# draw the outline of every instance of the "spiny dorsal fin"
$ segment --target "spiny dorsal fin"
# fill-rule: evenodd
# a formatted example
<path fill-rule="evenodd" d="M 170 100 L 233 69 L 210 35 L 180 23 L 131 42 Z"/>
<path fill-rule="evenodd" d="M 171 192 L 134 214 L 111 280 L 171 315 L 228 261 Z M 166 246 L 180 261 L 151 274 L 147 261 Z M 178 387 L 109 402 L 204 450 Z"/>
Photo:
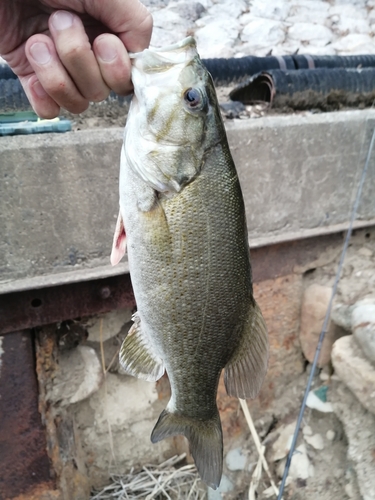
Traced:
<path fill-rule="evenodd" d="M 120 209 L 118 216 L 114 235 L 113 242 L 112 250 L 110 259 L 112 266 L 114 266 L 119 263 L 122 258 L 125 254 L 126 250 L 126 235 L 122 216 Z"/>
<path fill-rule="evenodd" d="M 228 394 L 243 399 L 249 398 L 252 399 L 256 397 L 260 389 L 267 371 L 269 346 L 267 328 L 258 305 L 255 302 L 255 306 L 251 306 L 248 318 L 243 331 L 242 338 L 225 369 L 224 379 L 226 390 Z"/>
<path fill-rule="evenodd" d="M 191 453 L 195 461 L 196 466 L 201 477 L 204 482 L 213 489 L 217 489 L 221 481 L 223 462 L 223 441 L 221 424 L 218 410 L 211 419 L 205 420 L 198 420 L 181 414 L 171 413 L 166 409 L 160 415 L 151 435 L 151 440 L 154 444 L 167 437 L 178 435 L 184 435 L 189 441 Z"/>
<path fill-rule="evenodd" d="M 149 381 L 155 381 L 161 378 L 164 373 L 165 369 L 163 362 L 158 356 L 154 354 L 147 335 L 142 332 L 141 322 L 137 312 L 133 317 L 134 323 L 131 328 L 121 347 L 119 357 L 121 365 L 127 373 L 136 377 Z"/>

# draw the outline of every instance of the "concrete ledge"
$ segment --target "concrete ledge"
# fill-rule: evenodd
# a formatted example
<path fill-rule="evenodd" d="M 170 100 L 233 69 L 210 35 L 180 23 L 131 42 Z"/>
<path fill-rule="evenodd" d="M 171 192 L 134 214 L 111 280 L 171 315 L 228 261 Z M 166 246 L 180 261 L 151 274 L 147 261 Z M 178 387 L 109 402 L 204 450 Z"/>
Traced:
<path fill-rule="evenodd" d="M 25 287 L 25 280 L 34 279 L 46 286 L 51 276 L 68 272 L 79 272 L 79 279 L 92 279 L 102 272 L 106 273 L 118 208 L 118 175 L 122 128 L 82 131 L 63 134 L 51 134 L 0 138 L 0 235 L 0 293 L 17 289 L 16 279 Z M 228 137 L 243 188 L 247 212 L 250 239 L 254 247 L 274 241 L 285 241 L 300 234 L 304 237 L 331 231 L 330 226 L 343 229 L 347 226 L 354 197 L 375 122 L 375 110 L 364 110 L 311 115 L 273 116 L 252 120 L 227 122 Z M 375 186 L 375 170 L 372 161 L 359 210 L 360 226 L 374 224 L 375 206 L 371 186 Z M 73 275 L 66 275 L 68 281 L 74 280 Z"/>

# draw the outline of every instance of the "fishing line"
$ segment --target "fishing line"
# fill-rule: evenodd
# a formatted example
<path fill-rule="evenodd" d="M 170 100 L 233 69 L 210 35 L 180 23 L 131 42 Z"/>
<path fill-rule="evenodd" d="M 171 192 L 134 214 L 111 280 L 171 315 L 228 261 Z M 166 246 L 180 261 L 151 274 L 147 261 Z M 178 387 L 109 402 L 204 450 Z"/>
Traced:
<path fill-rule="evenodd" d="M 318 360 L 330 317 L 333 302 L 337 289 L 345 257 L 353 229 L 353 225 L 356 215 L 361 197 L 363 187 L 375 141 L 375 130 L 374 128 L 371 140 L 356 196 L 352 211 L 351 217 L 340 259 L 330 299 L 317 346 L 308 381 L 304 395 L 290 449 L 287 459 L 283 476 L 278 495 L 277 500 L 282 500 L 282 495 L 285 488 L 286 479 L 287 479 L 292 458 L 296 445 L 301 424 L 306 405 L 307 398 L 310 391 L 317 364 Z"/>

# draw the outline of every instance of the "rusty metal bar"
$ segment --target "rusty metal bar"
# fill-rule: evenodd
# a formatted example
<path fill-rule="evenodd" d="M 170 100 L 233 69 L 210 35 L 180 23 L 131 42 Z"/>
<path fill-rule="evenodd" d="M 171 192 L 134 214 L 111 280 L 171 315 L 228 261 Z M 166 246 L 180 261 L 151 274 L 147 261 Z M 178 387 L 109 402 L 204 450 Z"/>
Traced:
<path fill-rule="evenodd" d="M 0 295 L 0 335 L 20 330 L 90 315 L 107 312 L 124 307 L 134 307 L 135 303 L 129 274 L 102 279 L 56 286 L 35 290 L 30 290 Z"/>
<path fill-rule="evenodd" d="M 1 402 L 0 421 L 0 500 L 12 499 L 24 494 L 26 498 L 32 498 L 36 489 L 49 490 L 54 487 L 50 475 L 50 464 L 46 449 L 46 439 L 45 432 L 38 409 L 38 386 L 36 377 L 34 353 L 32 336 L 30 332 L 17 332 L 5 337 L 0 337 L 1 342 L 0 353 L 0 398 Z"/>
<path fill-rule="evenodd" d="M 122 275 L 93 280 L 53 286 L 32 290 L 27 290 L 0 295 L 0 335 L 20 330 L 90 315 L 107 312 L 124 307 L 136 307 L 129 274 Z M 282 243 L 251 249 L 254 283 L 290 274 L 294 272 L 304 272 L 302 267 L 314 262 L 322 252 L 331 245 L 341 242 L 343 237 L 342 233 L 333 234 Z"/>

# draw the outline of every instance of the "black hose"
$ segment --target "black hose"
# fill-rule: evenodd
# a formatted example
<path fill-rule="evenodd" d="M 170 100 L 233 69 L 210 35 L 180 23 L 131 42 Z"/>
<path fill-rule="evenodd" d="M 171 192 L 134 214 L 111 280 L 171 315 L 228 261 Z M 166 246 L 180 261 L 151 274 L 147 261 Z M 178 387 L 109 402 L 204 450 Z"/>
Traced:
<path fill-rule="evenodd" d="M 303 82 L 307 85 L 315 85 L 312 91 L 318 93 L 333 94 L 327 90 L 330 85 L 329 81 L 344 78 L 349 78 L 347 85 L 355 85 L 353 81 L 363 82 L 358 85 L 371 86 L 371 82 L 365 79 L 369 78 L 366 73 L 361 77 L 359 72 L 356 76 L 338 72 L 338 68 L 366 68 L 375 67 L 375 55 L 330 56 L 291 55 L 293 56 L 281 56 L 257 57 L 253 56 L 225 59 L 221 58 L 215 59 L 203 59 L 203 62 L 213 77 L 216 85 L 229 83 L 235 81 L 243 81 L 246 77 L 245 87 L 251 85 L 252 103 L 255 95 L 260 100 L 270 101 L 277 107 L 280 95 L 284 94 L 283 85 L 284 81 L 296 88 L 302 88 Z M 20 83 L 16 76 L 6 64 L 0 64 L 0 112 L 19 110 L 31 110 L 30 105 Z M 267 70 L 277 87 L 276 100 L 272 99 L 269 78 L 264 76 L 260 77 L 261 72 Z M 323 71 L 323 73 L 308 76 L 302 75 L 294 75 L 293 69 L 298 69 L 297 73 L 311 69 Z M 344 103 L 368 102 L 366 96 L 363 100 L 353 99 L 348 97 L 349 101 Z M 239 86 L 232 95 L 243 92 L 247 95 L 249 91 L 241 91 Z M 352 97 L 356 94 L 351 86 L 348 91 Z M 247 78 L 256 74 L 256 80 Z M 327 71 L 337 71 L 329 76 Z M 362 92 L 372 92 L 371 88 Z M 301 90 L 293 90 L 294 95 Z M 345 82 L 341 82 L 340 86 L 345 86 Z M 302 106 L 303 98 L 298 105 Z M 309 107 L 308 100 L 304 104 Z M 262 79 L 263 85 L 259 84 Z M 121 100 L 119 96 L 114 97 Z M 279 70 L 279 74 L 274 72 Z"/>
<path fill-rule="evenodd" d="M 245 78 L 254 74 L 258 73 L 263 70 L 274 69 L 295 69 L 295 64 L 291 56 L 269 57 L 265 57 L 245 56 L 247 57 L 224 59 L 226 58 L 208 59 L 203 59 L 202 62 L 210 73 L 216 85 L 224 84 L 243 80 Z"/>
<path fill-rule="evenodd" d="M 8 113 L 18 111 L 27 111 L 32 110 L 31 106 L 20 82 L 18 79 L 4 79 L 0 81 L 0 113 Z"/>
<path fill-rule="evenodd" d="M 0 80 L 5 79 L 15 79 L 19 78 L 17 76 L 11 69 L 7 64 L 1 63 L 0 64 Z"/>
<path fill-rule="evenodd" d="M 351 69 L 336 68 L 332 69 L 320 68 L 313 71 L 309 70 L 289 71 L 273 70 L 259 73 L 235 88 L 230 94 L 230 98 L 235 101 L 239 101 L 245 104 L 251 104 L 260 102 L 267 102 L 276 107 L 289 107 L 295 109 L 304 109 L 319 108 L 325 110 L 338 109 L 343 106 L 371 106 L 375 97 L 375 68 Z"/>
<path fill-rule="evenodd" d="M 222 59 L 202 59 L 203 63 L 211 74 L 216 84 L 227 84 L 233 82 L 239 82 L 262 71 L 277 69 L 284 70 L 292 70 L 326 68 L 354 68 L 375 67 L 375 55 L 332 56 L 298 55 L 287 56 L 276 56 L 260 57 L 250 56 L 238 58 Z"/>

